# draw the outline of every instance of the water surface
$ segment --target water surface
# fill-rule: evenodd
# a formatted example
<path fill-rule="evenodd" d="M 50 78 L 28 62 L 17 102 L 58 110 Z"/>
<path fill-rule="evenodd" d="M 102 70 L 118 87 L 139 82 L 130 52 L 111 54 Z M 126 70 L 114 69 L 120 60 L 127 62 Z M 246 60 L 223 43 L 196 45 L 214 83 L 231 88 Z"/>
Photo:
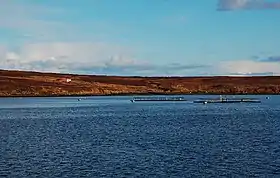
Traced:
<path fill-rule="evenodd" d="M 76 97 L 46 98 L 0 98 L 0 177 L 223 177 L 280 177 L 280 96 L 272 96 L 267 100 L 262 96 L 252 96 L 262 99 L 263 103 L 223 104 L 193 104 L 189 102 L 149 102 L 133 103 L 129 101 L 130 97 L 122 96 L 112 97 L 86 97 L 79 101 Z M 190 99 L 210 96 L 185 96 Z"/>

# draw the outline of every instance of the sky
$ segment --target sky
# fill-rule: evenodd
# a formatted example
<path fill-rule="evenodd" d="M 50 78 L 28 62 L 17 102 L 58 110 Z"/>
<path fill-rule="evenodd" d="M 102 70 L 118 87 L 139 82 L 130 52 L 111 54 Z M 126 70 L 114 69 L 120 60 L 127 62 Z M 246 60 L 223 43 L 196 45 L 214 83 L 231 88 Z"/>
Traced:
<path fill-rule="evenodd" d="M 208 76 L 225 75 L 229 76 L 260 75 L 280 75 L 280 0 L 132 0 L 86 0 L 80 1 L 72 0 L 0 0 L 0 69 L 86 74 L 137 76 Z"/>

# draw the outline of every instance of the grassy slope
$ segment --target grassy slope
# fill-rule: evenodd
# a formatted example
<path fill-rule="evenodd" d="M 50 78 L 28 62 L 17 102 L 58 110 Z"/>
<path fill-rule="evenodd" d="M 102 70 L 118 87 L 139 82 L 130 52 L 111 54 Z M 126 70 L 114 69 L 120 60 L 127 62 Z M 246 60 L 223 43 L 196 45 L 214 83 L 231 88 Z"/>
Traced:
<path fill-rule="evenodd" d="M 76 75 L 64 74 L 46 73 L 0 70 L 0 96 L 47 96 L 70 95 L 100 95 L 123 94 L 145 94 L 149 93 L 158 94 L 184 94 L 197 93 L 220 94 L 278 94 L 280 91 L 280 77 L 225 77 L 167 77 L 124 77 L 112 76 Z M 71 78 L 72 82 L 68 83 L 63 78 Z"/>

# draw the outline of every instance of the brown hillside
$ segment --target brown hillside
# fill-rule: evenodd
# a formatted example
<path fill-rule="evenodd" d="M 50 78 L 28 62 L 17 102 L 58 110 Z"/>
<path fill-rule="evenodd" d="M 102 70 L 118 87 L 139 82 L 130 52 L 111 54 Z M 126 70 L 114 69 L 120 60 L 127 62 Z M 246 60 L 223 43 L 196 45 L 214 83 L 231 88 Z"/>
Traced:
<path fill-rule="evenodd" d="M 280 77 L 269 76 L 267 77 L 228 77 L 224 76 L 218 77 L 130 77 L 108 76 L 80 75 L 46 73 L 0 70 L 0 96 L 50 96 L 73 95 L 101 95 L 124 94 L 193 94 L 197 93 L 214 94 L 278 94 L 280 91 Z M 71 79 L 71 83 L 66 81 L 66 78 Z"/>

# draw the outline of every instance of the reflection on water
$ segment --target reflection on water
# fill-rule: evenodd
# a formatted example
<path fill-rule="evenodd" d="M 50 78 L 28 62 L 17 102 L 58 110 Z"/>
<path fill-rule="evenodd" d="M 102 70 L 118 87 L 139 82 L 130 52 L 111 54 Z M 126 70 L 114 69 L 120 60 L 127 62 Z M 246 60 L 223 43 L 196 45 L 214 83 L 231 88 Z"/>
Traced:
<path fill-rule="evenodd" d="M 162 103 L 156 102 L 132 103 L 128 100 L 132 97 L 89 97 L 83 98 L 79 101 L 76 97 L 60 98 L 0 98 L 0 138 L 1 142 L 0 153 L 0 176 L 13 177 L 124 177 L 219 177 L 223 176 L 230 177 L 277 177 L 280 173 L 280 96 L 272 96 L 267 101 L 264 96 L 260 96 L 262 103 L 248 104 L 214 104 L 204 105 L 185 102 L 176 103 L 172 102 Z M 197 98 L 197 96 L 185 96 L 189 99 Z"/>

